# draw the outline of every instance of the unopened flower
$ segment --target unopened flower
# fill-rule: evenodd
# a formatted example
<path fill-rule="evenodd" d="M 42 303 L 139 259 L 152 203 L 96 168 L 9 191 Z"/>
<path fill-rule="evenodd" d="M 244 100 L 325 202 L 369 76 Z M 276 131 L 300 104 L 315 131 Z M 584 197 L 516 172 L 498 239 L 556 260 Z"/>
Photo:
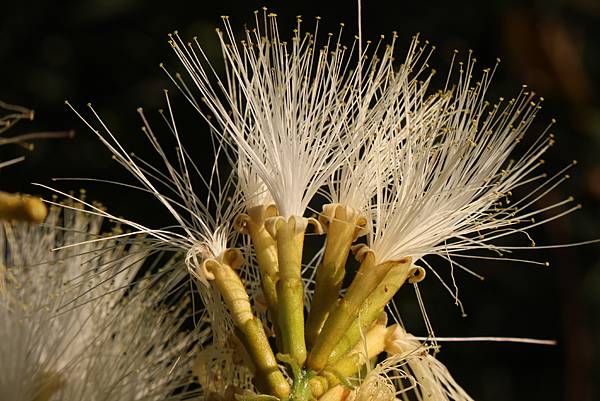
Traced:
<path fill-rule="evenodd" d="M 407 333 L 401 325 L 397 324 L 386 327 L 387 318 L 383 318 L 369 330 L 344 359 L 337 362 L 335 366 L 341 371 L 356 373 L 344 386 L 338 385 L 332 388 L 321 398 L 326 401 L 372 401 L 387 400 L 392 401 L 404 397 L 410 399 L 444 401 L 472 401 L 471 397 L 459 386 L 442 363 L 434 356 L 438 347 L 421 343 L 413 336 Z M 364 365 L 375 356 L 385 352 L 387 357 L 371 368 L 367 367 L 366 373 L 356 372 L 356 369 Z"/>

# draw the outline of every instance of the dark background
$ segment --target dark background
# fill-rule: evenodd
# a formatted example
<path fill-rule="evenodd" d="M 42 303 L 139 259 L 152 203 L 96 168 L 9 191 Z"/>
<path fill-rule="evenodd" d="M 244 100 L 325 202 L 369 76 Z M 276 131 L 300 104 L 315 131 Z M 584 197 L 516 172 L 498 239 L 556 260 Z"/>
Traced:
<path fill-rule="evenodd" d="M 220 59 L 214 28 L 220 25 L 220 15 L 229 14 L 234 30 L 253 23 L 252 11 L 264 4 L 238 1 L 213 2 L 118 0 L 38 1 L 4 2 L 0 11 L 0 100 L 35 109 L 35 121 L 19 123 L 9 135 L 51 130 L 77 130 L 75 139 L 37 142 L 32 153 L 18 146 L 0 148 L 0 160 L 25 153 L 27 161 L 0 171 L 0 189 L 50 194 L 28 184 L 37 181 L 69 190 L 88 189 L 88 198 L 102 201 L 112 212 L 156 227 L 171 223 L 159 207 L 139 194 L 111 186 L 79 182 L 51 182 L 51 177 L 90 177 L 132 182 L 126 173 L 110 159 L 110 154 L 63 103 L 66 98 L 83 111 L 87 102 L 92 101 L 117 136 L 133 152 L 150 155 L 150 150 L 141 133 L 135 107 L 141 106 L 156 118 L 155 108 L 164 107 L 163 88 L 170 88 L 179 124 L 190 152 L 197 155 L 199 164 L 209 166 L 212 161 L 207 148 L 207 129 L 157 66 L 163 60 L 173 71 L 180 69 L 167 43 L 167 33 L 177 28 L 186 39 L 198 35 L 212 61 Z M 490 96 L 514 96 L 525 82 L 547 100 L 535 125 L 530 129 L 533 138 L 555 117 L 557 143 L 545 157 L 549 173 L 557 171 L 574 159 L 579 160 L 570 179 L 550 196 L 555 201 L 573 194 L 584 208 L 533 233 L 538 245 L 575 242 L 599 237 L 600 175 L 600 2 L 593 0 L 563 0 L 528 2 L 481 1 L 455 2 L 437 0 L 416 2 L 364 1 L 363 26 L 365 39 L 397 31 L 399 56 L 406 50 L 412 35 L 418 32 L 438 47 L 430 64 L 445 76 L 453 48 L 465 55 L 468 48 L 474 49 L 481 67 L 492 65 L 499 56 L 502 60 Z M 552 263 L 550 269 L 509 262 L 484 264 L 475 260 L 468 265 L 487 278 L 482 282 L 460 273 L 456 274 L 467 315 L 464 319 L 451 298 L 432 276 L 421 285 L 429 316 L 438 336 L 511 336 L 558 339 L 557 347 L 500 343 L 471 343 L 445 344 L 439 356 L 462 385 L 478 400 L 600 400 L 600 247 L 592 246 L 522 253 L 518 255 Z M 323 16 L 323 30 L 337 31 L 339 22 L 346 22 L 349 44 L 356 29 L 356 6 L 354 2 L 292 1 L 268 4 L 280 15 L 281 36 L 288 36 L 296 14 L 303 14 L 306 30 L 313 28 L 313 16 Z M 411 290 L 407 289 L 400 296 L 401 311 L 408 329 L 418 336 L 426 333 Z M 447 267 L 439 269 L 447 277 Z"/>

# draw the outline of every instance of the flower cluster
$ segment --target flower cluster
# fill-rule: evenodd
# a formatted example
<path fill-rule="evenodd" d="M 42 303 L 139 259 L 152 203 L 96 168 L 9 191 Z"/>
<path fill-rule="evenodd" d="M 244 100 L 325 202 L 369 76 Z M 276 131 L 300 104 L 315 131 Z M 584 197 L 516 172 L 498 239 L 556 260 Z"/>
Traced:
<path fill-rule="evenodd" d="M 215 158 L 210 177 L 201 176 L 196 155 L 184 147 L 166 91 L 167 113 L 160 112 L 176 145 L 174 153 L 163 147 L 141 108 L 142 129 L 162 163 L 159 167 L 127 151 L 92 107 L 93 123 L 75 111 L 114 155 L 115 160 L 133 174 L 138 184 L 123 184 L 153 195 L 174 219 L 172 226 L 156 229 L 111 214 L 89 203 L 87 212 L 113 219 L 132 228 L 133 232 L 79 242 L 79 246 L 102 244 L 143 234 L 152 250 L 180 251 L 197 285 L 204 309 L 200 322 L 212 324 L 197 329 L 204 336 L 195 358 L 195 375 L 207 400 L 393 400 L 410 392 L 419 400 L 471 400 L 435 357 L 436 343 L 420 343 L 399 324 L 387 325 L 388 320 L 401 321 L 392 307 L 394 296 L 406 282 L 416 286 L 428 271 L 439 277 L 429 257 L 436 256 L 471 273 L 459 258 L 498 258 L 515 248 L 500 240 L 511 235 L 527 235 L 527 230 L 575 210 L 570 198 L 537 210 L 538 201 L 564 180 L 564 170 L 550 177 L 540 172 L 541 158 L 554 141 L 547 129 L 525 149 L 519 148 L 543 101 L 525 87 L 512 100 L 489 101 L 487 91 L 496 67 L 477 72 L 475 59 L 470 53 L 464 62 L 455 58 L 444 88 L 432 90 L 434 73 L 427 64 L 433 47 L 414 37 L 401 64 L 397 65 L 396 37 L 364 43 L 359 35 L 349 47 L 342 44 L 343 31 L 320 38 L 318 18 L 313 32 L 304 32 L 300 16 L 289 42 L 281 38 L 275 13 L 256 12 L 256 22 L 239 41 L 226 16 L 223 29 L 217 30 L 225 66 L 224 74 L 217 73 L 196 39 L 187 44 L 176 31 L 169 42 L 192 83 L 162 67 L 211 129 Z M 316 255 L 308 255 L 303 243 L 310 226 L 316 234 L 326 234 L 324 246 Z M 157 363 L 146 360 L 165 344 L 155 342 L 136 362 L 147 366 Z M 347 266 L 350 254 L 361 264 L 355 272 Z M 535 186 L 524 197 L 515 196 L 526 184 Z M 43 368 L 42 373 L 55 377 L 56 368 Z M 223 173 L 222 159 L 227 161 L 228 172 Z M 188 343 L 174 343 L 178 351 Z M 492 251 L 489 257 L 478 251 Z M 157 341 L 173 342 L 160 336 Z M 167 352 L 166 362 L 175 354 Z"/>

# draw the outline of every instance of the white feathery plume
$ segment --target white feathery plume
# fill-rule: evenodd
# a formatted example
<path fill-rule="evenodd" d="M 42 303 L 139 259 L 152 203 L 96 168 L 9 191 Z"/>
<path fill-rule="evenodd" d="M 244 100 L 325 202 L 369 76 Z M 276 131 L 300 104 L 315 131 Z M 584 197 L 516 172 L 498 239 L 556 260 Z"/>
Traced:
<path fill-rule="evenodd" d="M 227 18 L 224 18 L 224 31 L 218 30 L 227 71 L 225 81 L 218 77 L 197 41 L 186 45 L 176 33 L 172 38 L 172 46 L 194 82 L 209 113 L 204 112 L 190 91 L 182 90 L 202 115 L 214 117 L 210 121 L 216 131 L 238 151 L 248 162 L 249 167 L 264 183 L 280 213 L 286 220 L 292 216 L 302 217 L 310 201 L 325 182 L 344 161 L 349 143 L 362 141 L 357 132 L 348 128 L 360 107 L 356 93 L 363 89 L 358 86 L 360 74 L 350 66 L 354 45 L 350 50 L 340 43 L 341 30 L 336 40 L 330 33 L 323 48 L 317 48 L 318 20 L 314 33 L 303 33 L 300 16 L 290 44 L 280 38 L 276 15 L 265 10 L 262 23 L 257 14 L 255 27 L 246 31 L 245 39 L 238 43 Z M 365 93 L 379 85 L 386 74 L 373 74 L 374 81 L 364 86 Z M 182 88 L 187 88 L 177 79 L 172 80 Z M 372 70 L 377 70 L 377 63 L 373 61 Z"/>
<path fill-rule="evenodd" d="M 53 207 L 44 226 L 4 223 L 0 230 L 0 372 L 0 395 L 14 401 L 49 400 L 98 400 L 102 399 L 137 400 L 181 400 L 193 395 L 187 388 L 192 380 L 191 374 L 193 337 L 179 330 L 186 319 L 185 306 L 169 309 L 161 305 L 165 290 L 174 288 L 168 280 L 163 283 L 155 280 L 143 281 L 134 286 L 133 279 L 151 251 L 140 242 L 132 245 L 115 241 L 89 242 L 84 240 L 99 236 L 102 218 Z M 50 250 L 72 241 L 85 243 L 75 251 L 71 248 L 54 251 Z"/>
<path fill-rule="evenodd" d="M 203 369 L 211 371 L 222 363 L 235 365 L 234 360 L 207 358 L 201 356 L 213 348 L 220 350 L 221 357 L 228 358 L 236 355 L 231 343 L 234 323 L 218 290 L 212 283 L 213 276 L 205 267 L 205 261 L 220 258 L 231 246 L 235 246 L 237 234 L 234 228 L 234 217 L 242 211 L 244 206 L 234 171 L 224 179 L 220 176 L 216 160 L 208 180 L 203 177 L 191 156 L 182 145 L 167 92 L 168 116 L 161 112 L 167 126 L 177 143 L 176 153 L 177 165 L 172 163 L 159 141 L 142 110 L 137 110 L 144 124 L 142 129 L 163 163 L 162 169 L 147 162 L 125 150 L 91 106 L 90 108 L 105 132 L 104 136 L 75 111 L 113 153 L 115 159 L 130 172 L 141 184 L 137 189 L 152 194 L 173 217 L 177 224 L 156 231 L 136 222 L 112 215 L 91 205 L 87 205 L 93 212 L 134 228 L 133 233 L 143 233 L 154 242 L 154 248 L 184 252 L 187 270 L 202 283 L 197 288 L 202 301 L 198 322 L 211 325 L 209 339 L 203 344 L 196 365 L 197 375 Z M 223 383 L 238 386 L 234 376 L 222 377 Z M 214 150 L 217 160 L 222 151 L 221 143 L 217 143 Z M 81 243 L 74 242 L 68 245 L 80 247 Z M 199 368 L 203 361 L 211 364 Z M 245 266 L 239 274 L 246 275 Z M 206 192 L 205 199 L 201 198 L 202 191 Z M 246 283 L 249 288 L 255 288 L 251 283 Z"/>
<path fill-rule="evenodd" d="M 386 48 L 381 61 L 376 57 L 372 58 L 371 65 L 363 79 L 370 84 L 360 95 L 359 108 L 356 119 L 352 122 L 353 126 L 348 128 L 356 131 L 364 137 L 363 141 L 351 141 L 346 149 L 347 156 L 341 166 L 333 175 L 328 182 L 326 194 L 331 203 L 344 205 L 365 214 L 372 198 L 375 194 L 377 187 L 388 181 L 389 172 L 385 169 L 393 163 L 388 159 L 395 156 L 389 151 L 390 147 L 398 146 L 409 132 L 410 122 L 419 123 L 419 116 L 415 115 L 427 103 L 425 99 L 430 79 L 435 71 L 430 71 L 428 76 L 423 77 L 427 70 L 427 62 L 434 47 L 420 46 L 419 36 L 414 37 L 402 65 L 396 70 L 392 65 L 395 50 L 396 32 L 392 41 Z M 379 85 L 372 84 L 379 81 Z"/>
<path fill-rule="evenodd" d="M 393 152 L 390 182 L 380 187 L 372 207 L 372 230 L 368 242 L 379 260 L 389 260 L 411 255 L 413 262 L 433 253 L 448 260 L 469 250 L 486 249 L 500 253 L 512 249 L 492 242 L 505 236 L 522 233 L 527 236 L 526 230 L 571 212 L 580 206 L 575 206 L 536 223 L 533 218 L 541 213 L 554 210 L 571 202 L 570 198 L 539 210 L 534 209 L 535 203 L 569 176 L 563 176 L 564 170 L 549 179 L 537 170 L 543 162 L 540 157 L 554 142 L 552 135 L 547 135 L 547 129 L 520 157 L 513 153 L 535 117 L 543 99 L 536 101 L 533 93 L 524 88 L 516 98 L 507 102 L 501 98 L 497 104 L 490 105 L 485 97 L 494 70 L 486 69 L 478 83 L 473 80 L 475 59 L 469 56 L 466 66 L 460 62 L 458 83 L 447 93 L 441 93 L 443 105 L 414 125 L 414 130 Z M 511 200 L 512 191 L 522 186 L 540 181 L 538 187 L 516 202 Z"/>
<path fill-rule="evenodd" d="M 165 93 L 168 109 L 168 116 L 160 110 L 165 123 L 177 144 L 174 155 L 170 156 L 164 149 L 141 108 L 137 110 L 144 124 L 142 129 L 164 166 L 155 166 L 135 155 L 128 153 L 91 105 L 88 105 L 104 132 L 97 129 L 76 110 L 72 109 L 100 139 L 113 154 L 114 159 L 127 169 L 141 185 L 137 186 L 120 183 L 115 184 L 135 188 L 153 195 L 175 220 L 175 225 L 159 229 L 152 229 L 133 221 L 117 217 L 88 204 L 91 213 L 96 213 L 122 223 L 133 228 L 135 233 L 143 233 L 156 242 L 159 248 L 186 252 L 189 266 L 199 266 L 204 259 L 217 258 L 226 250 L 231 243 L 235 243 L 236 233 L 233 227 L 233 219 L 243 208 L 240 191 L 235 180 L 235 174 L 229 174 L 224 178 L 220 175 L 216 159 L 209 180 L 203 177 L 193 159 L 182 144 L 167 92 Z M 193 269 L 192 273 L 197 273 L 197 278 L 207 287 L 210 273 Z M 222 150 L 222 145 L 218 142 L 215 146 L 215 157 L 218 158 Z M 170 158 L 176 158 L 175 165 Z M 69 195 L 56 191 L 62 195 Z M 207 194 L 201 198 L 203 192 Z"/>

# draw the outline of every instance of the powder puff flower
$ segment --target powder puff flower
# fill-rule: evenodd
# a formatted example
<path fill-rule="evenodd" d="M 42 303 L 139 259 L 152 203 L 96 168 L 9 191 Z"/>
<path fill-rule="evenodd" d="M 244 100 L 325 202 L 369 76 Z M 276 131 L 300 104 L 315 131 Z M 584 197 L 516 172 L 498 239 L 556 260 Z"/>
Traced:
<path fill-rule="evenodd" d="M 249 164 L 249 170 L 259 178 L 267 189 L 276 209 L 262 221 L 257 221 L 257 231 L 252 234 L 262 272 L 270 281 L 262 283 L 271 316 L 280 330 L 284 351 L 302 366 L 307 354 L 304 333 L 304 290 L 301 272 L 301 264 L 304 234 L 307 224 L 313 224 L 318 232 L 321 226 L 315 219 L 303 217 L 308 204 L 320 188 L 341 164 L 347 144 L 359 137 L 345 138 L 355 132 L 346 130 L 356 107 L 357 73 L 349 73 L 346 68 L 349 58 L 347 49 L 330 39 L 323 49 L 316 49 L 318 24 L 314 34 L 303 34 L 300 20 L 290 43 L 281 40 L 275 14 L 264 12 L 264 23 L 259 22 L 258 12 L 255 28 L 247 31 L 245 39 L 240 43 L 236 40 L 228 20 L 224 18 L 224 32 L 218 31 L 227 70 L 227 81 L 223 84 L 217 76 L 218 88 L 212 86 L 212 69 L 201 61 L 203 53 L 199 46 L 186 46 L 176 34 L 171 44 L 200 92 L 201 97 L 216 121 L 215 129 L 225 141 L 229 141 Z M 274 249 L 277 253 L 277 268 L 275 262 Z M 272 254 L 267 261 L 266 253 Z M 273 240 L 266 238 L 269 233 Z"/>
<path fill-rule="evenodd" d="M 368 233 L 368 218 L 371 201 L 381 186 L 388 182 L 395 156 L 393 150 L 402 144 L 407 136 L 411 135 L 441 106 L 439 98 L 427 96 L 429 83 L 434 71 L 427 72 L 426 64 L 431 51 L 425 46 L 421 46 L 418 37 L 414 37 L 404 62 L 397 71 L 393 69 L 383 75 L 389 75 L 387 86 L 378 89 L 382 92 L 369 102 L 374 104 L 358 119 L 356 129 L 363 132 L 366 138 L 364 143 L 351 144 L 352 150 L 348 154 L 344 164 L 334 173 L 325 191 L 331 203 L 325 204 L 319 218 L 327 232 L 327 237 L 322 260 L 316 271 L 316 284 L 307 326 L 309 343 L 313 344 L 328 316 L 330 310 L 334 308 L 345 274 L 346 260 L 352 243 L 360 236 Z M 389 59 L 394 58 L 393 42 L 384 55 Z"/>
<path fill-rule="evenodd" d="M 103 131 L 93 129 L 119 162 L 140 182 L 139 189 L 154 196 L 176 221 L 173 226 L 155 230 L 126 219 L 115 219 L 146 235 L 155 247 L 185 252 L 187 268 L 196 276 L 206 311 L 203 321 L 213 321 L 212 334 L 196 357 L 195 373 L 206 394 L 215 399 L 294 400 L 392 399 L 402 393 L 407 379 L 418 398 L 470 400 L 442 366 L 404 331 L 381 321 L 395 294 L 404 283 L 417 283 L 425 277 L 425 255 L 437 255 L 466 270 L 455 259 L 472 250 L 509 251 L 513 248 L 495 242 L 575 210 L 570 208 L 538 223 L 531 220 L 540 213 L 559 209 L 570 199 L 536 211 L 534 204 L 563 180 L 562 172 L 549 179 L 538 173 L 539 159 L 553 142 L 546 133 L 512 162 L 509 158 L 531 124 L 540 105 L 526 89 L 516 99 L 490 107 L 485 98 L 493 71 L 486 69 L 480 82 L 473 82 L 473 58 L 460 67 L 458 83 L 436 92 L 430 90 L 429 49 L 414 38 L 403 66 L 393 67 L 394 36 L 390 47 L 368 43 L 364 51 L 360 37 L 347 49 L 335 35 L 328 35 L 322 48 L 317 47 L 318 20 L 314 33 L 304 33 L 299 19 L 289 43 L 281 39 L 275 15 L 265 12 L 238 42 L 226 16 L 223 30 L 217 31 L 225 63 L 225 75 L 220 77 L 197 42 L 187 43 L 175 32 L 169 42 L 195 85 L 189 87 L 179 74 L 169 76 L 210 126 L 217 155 L 225 154 L 233 170 L 223 180 L 216 163 L 209 178 L 196 177 L 197 168 L 191 155 L 183 148 L 170 104 L 164 120 L 177 144 L 173 163 L 141 111 L 143 130 L 164 164 L 156 167 L 127 152 L 93 110 Z M 307 268 L 316 279 L 314 296 L 309 308 L 306 272 L 302 266 L 307 225 L 328 232 L 320 266 Z M 347 257 L 352 249 L 360 265 L 348 288 L 342 291 Z M 355 381 L 367 364 L 385 352 L 393 354 L 362 380 Z M 328 200 L 318 220 L 307 216 L 308 205 L 322 197 Z M 509 196 L 527 184 L 542 182 L 522 199 L 509 202 Z M 201 199 L 193 183 L 198 181 L 208 196 Z M 273 331 L 258 311 L 265 305 Z M 387 372 L 399 373 L 393 381 L 379 380 Z M 366 244 L 351 245 L 362 235 L 367 234 Z M 359 384 L 351 393 L 340 385 Z M 92 212 L 114 219 L 98 208 Z M 367 63 L 367 49 L 375 48 Z M 305 325 L 305 309 L 310 309 Z M 248 235 L 250 242 L 237 236 Z"/>
<path fill-rule="evenodd" d="M 337 195 L 349 203 L 344 210 L 350 230 L 339 242 L 328 238 L 328 244 L 343 243 L 339 254 L 325 260 L 345 261 L 346 236 L 354 237 L 355 225 L 363 226 L 367 224 L 361 213 L 372 194 L 367 187 L 359 189 L 355 186 L 365 182 L 382 146 L 380 139 L 371 140 L 370 135 L 380 127 L 384 108 L 370 105 L 394 100 L 394 94 L 407 88 L 401 84 L 406 81 L 410 92 L 417 84 L 418 73 L 408 79 L 421 54 L 411 47 L 405 68 L 396 74 L 392 67 L 393 43 L 383 51 L 383 58 L 376 57 L 381 44 L 376 46 L 371 62 L 352 66 L 352 57 L 356 52 L 360 60 L 367 57 L 368 46 L 363 52 L 357 40 L 350 50 L 340 43 L 341 32 L 336 39 L 330 34 L 322 48 L 317 48 L 318 20 L 314 33 L 303 33 L 300 16 L 290 43 L 281 39 L 275 15 L 264 10 L 262 22 L 257 11 L 255 27 L 246 31 L 244 40 L 237 42 L 228 18 L 224 16 L 224 31 L 218 30 L 226 68 L 226 78 L 217 77 L 198 42 L 185 44 L 176 32 L 170 42 L 199 92 L 201 103 L 177 75 L 173 80 L 223 140 L 234 148 L 242 165 L 242 184 L 257 183 L 254 187 L 265 189 L 274 205 L 253 205 L 241 219 L 243 231 L 251 236 L 263 278 L 262 285 L 271 319 L 280 330 L 285 354 L 289 353 L 298 364 L 302 366 L 307 357 L 304 329 L 303 290 L 301 267 L 304 234 L 307 224 L 312 223 L 319 233 L 321 226 L 315 219 L 303 217 L 309 203 L 323 186 L 333 177 Z M 311 324 L 309 346 L 322 324 L 325 313 L 319 313 Z M 324 223 L 336 218 L 333 205 L 325 208 Z M 405 96 L 404 107 L 413 108 L 418 97 Z M 317 304 L 330 304 L 321 295 L 320 287 L 316 295 Z M 364 161 L 366 170 L 357 169 L 356 160 Z M 246 197 L 256 198 L 255 190 L 246 190 Z M 318 274 L 317 283 L 326 281 Z M 347 184 L 349 177 L 357 185 Z M 334 297 L 338 290 L 330 289 Z"/>
<path fill-rule="evenodd" d="M 457 259 L 470 250 L 492 250 L 500 256 L 516 248 L 500 243 L 504 237 L 518 235 L 528 237 L 527 230 L 577 210 L 581 205 L 568 206 L 574 201 L 571 197 L 543 208 L 536 208 L 537 202 L 568 177 L 565 172 L 570 166 L 551 177 L 539 171 L 543 161 L 541 157 L 554 143 L 553 136 L 545 130 L 529 148 L 521 150 L 519 145 L 538 112 L 542 99 L 536 99 L 534 93 L 524 87 L 517 97 L 508 101 L 502 98 L 495 104 L 488 103 L 486 93 L 493 75 L 493 70 L 485 69 L 480 80 L 475 82 L 475 59 L 470 56 L 466 64 L 460 63 L 458 81 L 444 97 L 443 107 L 439 107 L 431 118 L 426 119 L 394 152 L 390 181 L 379 188 L 373 204 L 368 242 L 370 248 L 381 262 L 408 256 L 429 266 L 423 256 L 436 255 L 469 272 Z M 536 187 L 518 200 L 515 196 L 526 184 Z M 538 220 L 534 220 L 543 213 L 554 215 Z M 439 276 L 435 269 L 428 269 L 433 273 Z M 494 258 L 474 255 L 470 257 Z"/>
<path fill-rule="evenodd" d="M 235 348 L 232 344 L 232 333 L 237 329 L 253 341 L 254 349 L 248 351 L 252 362 L 258 374 L 266 377 L 262 384 L 262 390 L 285 396 L 289 391 L 289 385 L 278 367 L 276 359 L 270 347 L 262 322 L 256 316 L 251 306 L 252 298 L 248 295 L 243 278 L 247 276 L 242 252 L 236 248 L 235 218 L 243 209 L 244 203 L 241 199 L 241 191 L 233 172 L 222 179 L 216 161 L 210 178 L 203 177 L 191 156 L 181 144 L 178 130 L 167 95 L 169 115 L 164 118 L 168 128 L 178 144 L 175 154 L 177 164 L 171 163 L 168 153 L 162 147 L 142 110 L 138 111 L 144 123 L 143 131 L 161 159 L 163 166 L 154 166 L 138 157 L 127 152 L 92 107 L 92 112 L 102 127 L 103 133 L 97 130 L 76 111 L 82 119 L 111 151 L 118 162 L 131 172 L 141 185 L 118 184 L 139 189 L 154 196 L 175 220 L 175 225 L 161 229 L 152 229 L 134 221 L 114 216 L 90 204 L 86 204 L 92 214 L 97 214 L 114 220 L 133 228 L 134 232 L 113 236 L 112 238 L 144 233 L 155 249 L 184 252 L 187 268 L 200 283 L 198 287 L 205 311 L 204 321 L 213 322 L 211 342 L 199 356 L 200 360 L 209 361 L 216 366 L 225 361 L 207 356 L 208 348 L 214 347 L 232 352 L 219 352 L 220 356 L 235 356 Z M 206 199 L 200 199 L 200 191 L 207 191 Z M 66 247 L 77 247 L 84 244 L 75 242 Z M 216 155 L 221 154 L 218 142 L 215 146 Z M 193 182 L 200 182 L 198 192 Z M 196 370 L 201 373 L 205 367 Z"/>
<path fill-rule="evenodd" d="M 101 399 L 138 400 L 182 400 L 194 394 L 190 391 L 193 337 L 180 330 L 187 317 L 185 306 L 168 309 L 164 304 L 164 291 L 181 292 L 168 280 L 161 282 L 151 278 L 135 284 L 133 280 L 151 251 L 140 243 L 132 245 L 115 241 L 89 242 L 77 249 L 51 250 L 73 241 L 81 242 L 100 235 L 102 219 L 74 211 L 53 207 L 43 227 L 20 223 L 3 225 L 0 230 L 0 369 L 3 373 L 0 378 L 0 393 L 7 399 L 18 401 L 45 400 L 97 400 Z M 164 277 L 168 269 L 168 264 L 159 276 Z"/>
<path fill-rule="evenodd" d="M 539 222 L 532 219 L 541 213 L 556 210 L 572 202 L 570 198 L 536 211 L 534 204 L 564 179 L 563 171 L 549 179 L 538 171 L 542 154 L 553 144 L 553 138 L 545 132 L 517 160 L 509 160 L 536 115 L 539 106 L 531 92 L 523 90 L 516 99 L 491 107 L 484 97 L 494 71 L 486 69 L 479 83 L 473 80 L 475 59 L 469 58 L 467 65 L 460 64 L 458 83 L 452 88 L 433 95 L 437 100 L 433 106 L 407 124 L 408 134 L 395 146 L 388 148 L 390 165 L 380 167 L 388 179 L 380 180 L 371 207 L 367 245 L 358 245 L 353 249 L 362 264 L 345 296 L 340 300 L 325 323 L 309 359 L 309 366 L 318 370 L 333 363 L 358 341 L 361 332 L 368 329 L 405 281 L 416 283 L 424 278 L 425 270 L 414 263 L 420 261 L 429 266 L 423 257 L 427 255 L 438 255 L 455 265 L 470 271 L 454 259 L 468 251 L 484 249 L 500 252 L 512 249 L 494 242 L 509 235 L 526 234 L 526 230 L 576 210 L 579 206 L 571 207 Z M 508 199 L 514 190 L 526 184 L 540 181 L 538 187 L 516 202 Z M 399 105 L 391 103 L 390 107 L 398 109 Z"/>

